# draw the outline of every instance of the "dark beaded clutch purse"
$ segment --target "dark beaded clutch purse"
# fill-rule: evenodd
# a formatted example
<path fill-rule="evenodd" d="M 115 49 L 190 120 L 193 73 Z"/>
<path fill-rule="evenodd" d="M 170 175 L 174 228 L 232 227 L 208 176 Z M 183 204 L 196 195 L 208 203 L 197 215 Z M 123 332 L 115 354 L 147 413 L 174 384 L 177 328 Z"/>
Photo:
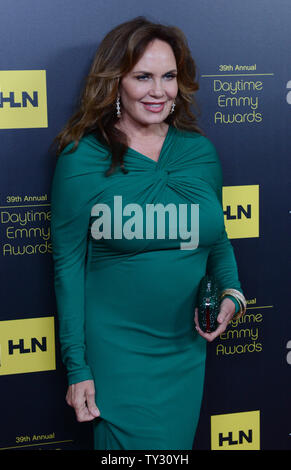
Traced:
<path fill-rule="evenodd" d="M 200 281 L 197 299 L 198 315 L 198 319 L 199 325 L 202 331 L 209 333 L 213 331 L 217 328 L 217 317 L 219 313 L 220 307 L 220 292 L 216 281 L 214 277 L 208 274 L 206 274 Z"/>

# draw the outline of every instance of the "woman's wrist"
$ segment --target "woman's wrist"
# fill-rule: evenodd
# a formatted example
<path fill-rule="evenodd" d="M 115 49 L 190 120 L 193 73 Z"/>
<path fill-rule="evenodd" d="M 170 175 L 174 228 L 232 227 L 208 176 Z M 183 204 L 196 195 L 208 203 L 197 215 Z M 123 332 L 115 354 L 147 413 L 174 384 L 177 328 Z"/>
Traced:
<path fill-rule="evenodd" d="M 224 300 L 226 298 L 228 298 L 233 301 L 234 305 L 235 305 L 235 309 L 233 315 L 234 317 L 240 310 L 240 305 L 236 298 L 233 296 L 228 294 L 224 296 Z"/>
<path fill-rule="evenodd" d="M 246 310 L 246 300 L 244 296 L 239 290 L 230 288 L 228 289 L 224 289 L 221 294 L 221 300 L 224 298 L 229 297 L 234 302 L 236 306 L 235 311 L 233 318 L 233 319 L 237 319 L 241 318 L 244 314 Z"/>
<path fill-rule="evenodd" d="M 75 371 L 71 371 L 67 373 L 68 383 L 68 385 L 70 385 L 84 381 L 89 380 L 94 380 L 90 369 L 89 366 Z"/>

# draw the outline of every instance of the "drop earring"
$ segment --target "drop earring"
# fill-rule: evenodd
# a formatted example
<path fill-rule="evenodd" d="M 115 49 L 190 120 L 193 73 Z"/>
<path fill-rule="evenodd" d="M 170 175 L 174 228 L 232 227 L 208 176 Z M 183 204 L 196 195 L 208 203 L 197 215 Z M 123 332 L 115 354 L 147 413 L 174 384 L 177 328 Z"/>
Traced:
<path fill-rule="evenodd" d="M 173 113 L 176 105 L 175 102 L 175 100 L 172 105 L 170 113 Z"/>
<path fill-rule="evenodd" d="M 117 117 L 119 118 L 121 117 L 120 102 L 120 97 L 119 94 L 116 101 Z"/>

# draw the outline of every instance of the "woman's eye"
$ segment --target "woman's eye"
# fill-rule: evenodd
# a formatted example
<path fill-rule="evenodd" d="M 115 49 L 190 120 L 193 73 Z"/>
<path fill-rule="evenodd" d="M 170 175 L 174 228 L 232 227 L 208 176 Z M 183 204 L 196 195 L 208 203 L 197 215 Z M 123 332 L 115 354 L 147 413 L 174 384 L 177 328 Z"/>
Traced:
<path fill-rule="evenodd" d="M 171 73 L 170 73 L 163 76 L 167 79 L 172 79 L 176 77 L 178 75 Z M 141 75 L 136 77 L 137 79 L 143 81 L 141 80 L 145 80 L 151 77 L 147 75 Z"/>
<path fill-rule="evenodd" d="M 168 73 L 170 74 L 166 74 L 166 78 L 170 78 L 171 79 L 176 77 L 176 74 Z"/>

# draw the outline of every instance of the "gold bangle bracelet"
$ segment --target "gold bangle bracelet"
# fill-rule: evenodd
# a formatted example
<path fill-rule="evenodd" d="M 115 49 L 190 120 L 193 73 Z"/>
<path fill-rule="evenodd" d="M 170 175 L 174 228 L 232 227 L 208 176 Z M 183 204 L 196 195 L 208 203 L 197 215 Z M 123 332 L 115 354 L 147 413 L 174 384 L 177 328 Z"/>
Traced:
<path fill-rule="evenodd" d="M 238 302 L 240 306 L 240 311 L 232 317 L 234 318 L 232 319 L 239 319 L 245 314 L 246 310 L 246 300 L 244 296 L 241 292 L 236 289 L 228 288 L 230 289 L 225 289 L 222 293 L 220 298 L 223 299 L 226 295 L 230 295 L 234 297 Z"/>

